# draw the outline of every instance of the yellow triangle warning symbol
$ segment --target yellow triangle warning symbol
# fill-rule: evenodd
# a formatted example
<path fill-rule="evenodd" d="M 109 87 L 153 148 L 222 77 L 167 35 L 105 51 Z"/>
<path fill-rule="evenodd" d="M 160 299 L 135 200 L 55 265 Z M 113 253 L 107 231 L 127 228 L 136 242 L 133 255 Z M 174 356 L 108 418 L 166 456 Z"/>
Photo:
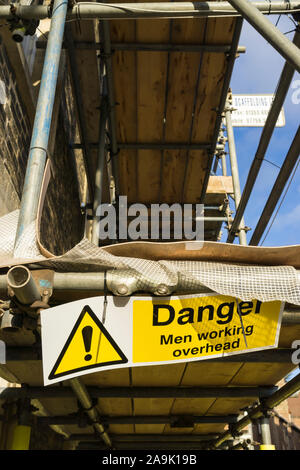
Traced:
<path fill-rule="evenodd" d="M 49 376 L 49 380 L 77 372 L 114 364 L 127 363 L 127 359 L 104 326 L 89 306 L 85 306 L 82 311 L 67 340 Z"/>

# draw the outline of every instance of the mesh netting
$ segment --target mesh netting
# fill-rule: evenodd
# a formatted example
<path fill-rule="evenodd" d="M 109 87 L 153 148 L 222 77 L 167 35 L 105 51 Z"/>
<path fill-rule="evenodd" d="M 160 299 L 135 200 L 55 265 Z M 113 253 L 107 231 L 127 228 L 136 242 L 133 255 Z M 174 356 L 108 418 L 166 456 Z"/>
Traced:
<path fill-rule="evenodd" d="M 42 255 L 39 249 L 34 224 L 27 229 L 24 233 L 17 247 L 14 250 L 14 243 L 19 210 L 0 218 L 0 263 L 2 267 L 7 267 L 13 264 L 36 263 L 40 266 L 47 267 L 63 272 L 81 272 L 88 271 L 99 272 L 110 269 L 122 269 L 122 275 L 124 280 L 124 270 L 128 270 L 128 275 L 136 277 L 138 290 L 152 291 L 156 285 L 163 284 L 172 290 L 176 288 L 185 291 L 192 290 L 202 292 L 204 287 L 220 294 L 233 296 L 245 301 L 256 299 L 263 302 L 277 300 L 294 304 L 300 305 L 300 278 L 297 270 L 291 266 L 264 266 L 213 262 L 207 261 L 156 261 L 131 257 L 116 256 L 84 239 L 68 252 L 61 256 L 48 258 Z"/>

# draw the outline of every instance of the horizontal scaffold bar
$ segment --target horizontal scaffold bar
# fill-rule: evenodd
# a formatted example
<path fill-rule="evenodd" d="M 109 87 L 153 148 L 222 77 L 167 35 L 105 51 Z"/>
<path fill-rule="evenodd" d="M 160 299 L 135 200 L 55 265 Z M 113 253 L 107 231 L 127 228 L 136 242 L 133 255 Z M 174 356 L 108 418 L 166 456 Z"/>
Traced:
<path fill-rule="evenodd" d="M 180 18 L 242 16 L 239 12 L 227 2 L 173 2 L 151 3 L 130 3 L 102 4 L 91 2 L 79 2 L 69 9 L 67 19 L 85 20 L 90 19 L 118 19 L 159 18 Z M 46 5 L 31 5 L 29 6 L 14 4 L 13 8 L 9 5 L 0 5 L 0 19 L 13 19 L 17 17 L 24 19 L 45 19 L 51 17 L 51 7 Z M 298 1 L 284 2 L 255 2 L 251 3 L 263 14 L 288 14 L 300 10 L 300 5 Z"/>
<path fill-rule="evenodd" d="M 183 450 L 187 450 L 187 452 L 194 450 L 205 450 L 206 446 L 208 445 L 208 441 L 204 441 L 202 442 L 180 442 L 182 443 L 174 442 L 114 442 L 114 450 L 119 451 L 127 451 L 134 450 L 132 451 L 141 450 L 143 451 L 148 450 L 155 450 L 153 451 L 164 450 L 168 451 L 170 450 L 174 450 L 176 455 L 178 460 L 178 449 Z M 76 449 L 79 450 L 95 450 L 99 451 L 104 450 L 108 450 L 99 440 L 99 443 L 95 442 L 80 442 Z M 176 458 L 174 455 L 173 457 L 173 463 Z"/>
<path fill-rule="evenodd" d="M 255 351 L 243 354 L 238 354 L 216 358 L 208 359 L 206 361 L 217 363 L 225 363 L 223 362 L 237 363 L 241 362 L 246 363 L 291 363 L 292 355 L 295 349 L 288 348 L 284 349 L 279 347 L 278 349 L 274 349 L 259 351 Z M 15 362 L 34 361 L 41 360 L 41 350 L 33 347 L 28 347 L 8 346 L 6 349 L 6 363 Z"/>
<path fill-rule="evenodd" d="M 231 50 L 231 45 L 225 44 L 170 44 L 148 43 L 111 43 L 111 47 L 113 51 L 154 52 L 195 52 L 197 53 L 202 52 L 225 53 L 229 53 Z M 78 41 L 73 43 L 76 49 L 87 50 L 103 50 L 103 43 L 86 41 Z M 37 49 L 45 49 L 48 41 L 42 40 L 36 42 Z M 243 46 L 239 46 L 236 53 L 245 53 L 247 49 Z M 64 43 L 63 48 L 69 47 Z"/>
<path fill-rule="evenodd" d="M 154 143 L 137 142 L 133 143 L 118 143 L 118 147 L 121 151 L 122 149 L 127 150 L 206 150 L 210 148 L 211 144 L 207 143 L 190 143 L 192 144 L 184 143 Z M 81 149 L 83 144 L 78 143 L 76 143 L 69 145 L 74 149 Z M 94 142 L 88 145 L 92 148 L 98 148 L 98 143 Z"/>
<path fill-rule="evenodd" d="M 110 436 L 113 442 L 201 442 L 210 440 L 218 437 L 218 434 L 174 434 L 133 434 L 111 434 Z M 74 434 L 69 436 L 68 440 L 71 441 L 95 442 L 99 442 L 99 437 L 93 434 Z"/>
<path fill-rule="evenodd" d="M 101 416 L 102 423 L 106 425 L 113 424 L 113 425 L 118 424 L 126 425 L 131 424 L 170 424 L 174 427 L 184 427 L 183 423 L 188 427 L 195 424 L 228 424 L 237 423 L 239 415 L 233 414 L 228 415 L 205 416 L 189 415 L 157 415 L 121 416 Z M 71 414 L 73 415 L 51 416 L 46 416 L 38 417 L 39 422 L 45 425 L 72 425 L 80 423 L 83 427 L 89 424 L 88 421 L 83 421 L 81 414 Z"/>
<path fill-rule="evenodd" d="M 218 397 L 227 398 L 256 397 L 260 398 L 270 396 L 277 388 L 272 386 L 250 387 L 156 387 L 106 387 L 100 388 L 91 386 L 87 388 L 89 395 L 93 398 L 220 398 Z M 72 389 L 68 387 L 25 387 L 7 388 L 0 388 L 0 399 L 17 398 L 27 397 L 28 398 L 75 398 Z"/>

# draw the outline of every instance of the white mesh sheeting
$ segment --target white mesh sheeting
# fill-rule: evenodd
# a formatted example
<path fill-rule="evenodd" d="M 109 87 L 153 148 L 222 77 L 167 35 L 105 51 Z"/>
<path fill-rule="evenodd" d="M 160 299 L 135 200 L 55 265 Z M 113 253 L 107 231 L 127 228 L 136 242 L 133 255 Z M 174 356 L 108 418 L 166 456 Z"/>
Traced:
<path fill-rule="evenodd" d="M 200 283 L 212 290 L 221 294 L 234 296 L 246 301 L 250 301 L 254 298 L 263 301 L 281 300 L 296 304 L 300 304 L 300 281 L 298 273 L 295 268 L 288 266 L 264 266 L 242 265 L 234 265 L 226 263 L 206 262 L 194 262 L 186 261 L 184 262 L 172 262 L 170 267 L 176 268 L 181 277 L 180 284 L 187 287 L 194 288 Z"/>
<path fill-rule="evenodd" d="M 68 252 L 62 256 L 47 258 L 42 255 L 39 250 L 34 225 L 27 229 L 14 252 L 14 243 L 18 217 L 18 210 L 1 218 L 0 219 L 0 262 L 3 267 L 15 264 L 24 264 L 27 259 L 31 263 L 37 262 L 41 266 L 52 268 L 59 271 L 71 272 L 90 271 L 102 271 L 110 269 L 127 269 L 130 275 L 134 274 L 138 282 L 138 288 L 145 291 L 159 284 L 163 284 L 171 288 L 180 287 L 180 290 L 203 290 L 203 285 L 220 294 L 233 296 L 245 301 L 255 299 L 262 301 L 278 300 L 300 305 L 300 279 L 297 270 L 291 266 L 270 266 L 242 265 L 204 261 L 155 261 L 134 257 L 124 257 L 112 255 L 102 248 L 98 248 L 86 239 L 82 241 Z"/>

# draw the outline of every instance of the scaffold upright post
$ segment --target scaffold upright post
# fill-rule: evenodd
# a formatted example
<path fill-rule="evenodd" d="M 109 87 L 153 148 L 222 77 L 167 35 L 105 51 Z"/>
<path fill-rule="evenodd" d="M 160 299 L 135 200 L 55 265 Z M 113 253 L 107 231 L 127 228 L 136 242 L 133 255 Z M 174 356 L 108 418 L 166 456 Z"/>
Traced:
<path fill-rule="evenodd" d="M 55 0 L 53 7 L 51 23 L 44 63 L 33 129 L 23 190 L 19 217 L 15 243 L 15 249 L 25 229 L 35 222 L 37 216 L 38 206 L 47 155 L 47 150 L 50 133 L 51 122 L 61 53 L 65 24 L 68 5 L 68 0 Z"/>
<path fill-rule="evenodd" d="M 259 419 L 259 421 L 261 432 L 262 443 L 260 446 L 260 450 L 275 450 L 275 446 L 272 443 L 269 418 L 265 416 Z"/>
<path fill-rule="evenodd" d="M 226 123 L 227 136 L 232 177 L 234 194 L 235 208 L 237 209 L 239 205 L 241 197 L 240 183 L 238 167 L 236 151 L 234 135 L 232 123 L 232 119 L 231 114 L 233 110 L 232 105 L 232 97 L 231 92 L 229 92 L 224 111 Z M 241 245 L 247 245 L 247 240 L 246 236 L 244 219 L 242 216 L 241 222 L 238 228 L 238 234 L 239 240 Z"/>
<path fill-rule="evenodd" d="M 99 243 L 99 232 L 98 228 L 99 224 L 99 216 L 98 211 L 102 201 L 103 185 L 103 180 L 104 164 L 106 157 L 106 147 L 105 143 L 107 119 L 107 96 L 106 75 L 103 75 L 103 87 L 102 92 L 100 116 L 99 131 L 99 140 L 98 155 L 96 172 L 95 177 L 95 188 L 94 193 L 93 212 L 92 235 L 92 241 L 97 247 Z"/>

